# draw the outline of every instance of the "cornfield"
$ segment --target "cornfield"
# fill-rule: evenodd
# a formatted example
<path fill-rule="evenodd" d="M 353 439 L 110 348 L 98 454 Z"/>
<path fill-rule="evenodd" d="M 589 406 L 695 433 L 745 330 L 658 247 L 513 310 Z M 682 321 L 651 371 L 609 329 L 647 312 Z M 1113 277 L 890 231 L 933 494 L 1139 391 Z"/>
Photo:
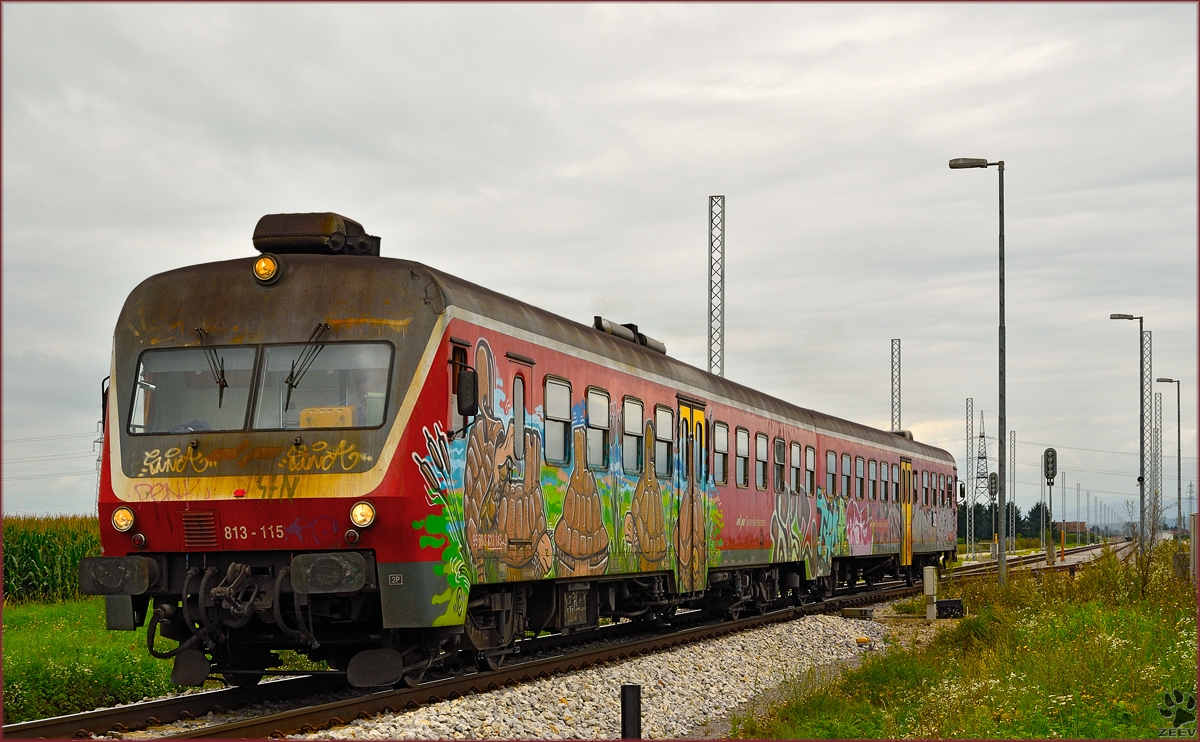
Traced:
<path fill-rule="evenodd" d="M 95 516 L 60 516 L 46 517 L 5 515 L 3 519 L 3 544 L 4 602 L 25 602 L 30 601 L 51 602 L 78 598 L 78 569 L 82 557 L 100 555 L 98 522 Z"/>

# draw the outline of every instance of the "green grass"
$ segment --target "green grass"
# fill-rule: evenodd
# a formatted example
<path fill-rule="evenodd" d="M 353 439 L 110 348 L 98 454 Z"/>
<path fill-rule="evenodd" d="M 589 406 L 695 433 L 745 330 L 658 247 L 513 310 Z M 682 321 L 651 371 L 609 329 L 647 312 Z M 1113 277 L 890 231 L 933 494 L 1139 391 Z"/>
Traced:
<path fill-rule="evenodd" d="M 924 595 L 918 595 L 913 597 L 897 601 L 893 605 L 894 611 L 901 614 L 924 615 L 926 610 L 926 601 Z"/>
<path fill-rule="evenodd" d="M 735 718 L 734 736 L 786 738 L 1121 738 L 1154 737 L 1164 724 L 1158 709 L 1165 691 L 1194 692 L 1196 680 L 1196 611 L 1194 586 L 1170 577 L 1171 544 L 1156 553 L 1148 598 L 1140 599 L 1130 569 L 1110 554 L 1072 580 L 1062 573 L 1012 579 L 1004 590 L 991 581 L 971 581 L 948 587 L 948 597 L 963 597 L 970 614 L 923 649 L 907 651 L 894 646 L 826 685 L 797 692 L 763 718 Z"/>
<path fill-rule="evenodd" d="M 90 598 L 48 605 L 30 604 L 4 607 L 3 616 L 3 640 L 4 714 L 6 724 L 136 701 L 146 696 L 162 695 L 175 688 L 169 682 L 171 663 L 151 658 L 145 648 L 145 628 L 132 632 L 105 631 L 104 598 Z M 159 639 L 159 648 L 174 646 L 172 641 Z"/>
<path fill-rule="evenodd" d="M 157 660 L 147 653 L 144 626 L 133 632 L 106 631 L 104 598 L 95 597 L 52 604 L 27 603 L 3 608 L 3 636 L 4 722 L 11 723 L 84 711 L 99 707 L 130 703 L 180 690 L 169 682 L 172 660 Z M 294 651 L 281 651 L 282 669 L 296 671 L 329 669 L 324 662 L 313 662 Z M 163 650 L 176 646 L 174 641 L 158 637 L 156 649 Z M 209 681 L 205 687 L 222 687 L 218 681 Z"/>
<path fill-rule="evenodd" d="M 3 516 L 3 539 L 4 599 L 6 604 L 14 602 L 68 600 L 78 598 L 78 568 L 82 557 L 100 555 L 98 520 L 90 516 Z"/>

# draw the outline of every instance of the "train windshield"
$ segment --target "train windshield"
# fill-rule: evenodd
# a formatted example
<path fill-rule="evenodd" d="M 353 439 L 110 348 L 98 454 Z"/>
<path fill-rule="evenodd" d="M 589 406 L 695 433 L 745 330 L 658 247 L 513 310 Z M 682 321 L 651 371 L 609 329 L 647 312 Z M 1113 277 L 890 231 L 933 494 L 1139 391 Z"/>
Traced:
<path fill-rule="evenodd" d="M 244 429 L 257 348 L 241 346 L 200 349 L 168 349 L 146 351 L 140 360 L 128 430 L 135 434 L 176 434 L 200 431 L 219 431 Z"/>
<path fill-rule="evenodd" d="M 255 429 L 338 428 L 343 427 L 378 427 L 384 423 L 388 382 L 393 351 L 390 343 L 332 343 L 316 345 L 295 345 L 267 346 L 258 386 L 253 425 Z"/>

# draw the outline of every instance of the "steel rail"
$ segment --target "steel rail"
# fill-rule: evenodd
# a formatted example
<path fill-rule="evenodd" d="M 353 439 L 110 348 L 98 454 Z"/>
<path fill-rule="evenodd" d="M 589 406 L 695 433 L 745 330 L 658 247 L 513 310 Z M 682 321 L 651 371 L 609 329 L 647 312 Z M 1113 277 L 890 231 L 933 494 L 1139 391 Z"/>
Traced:
<path fill-rule="evenodd" d="M 265 701 L 279 701 L 309 693 L 320 692 L 344 685 L 344 680 L 317 675 L 283 679 L 247 688 L 231 687 L 165 698 L 117 707 L 5 725 L 2 729 L 3 737 L 34 739 L 39 738 L 87 737 L 155 725 L 180 719 L 203 716 L 210 712 L 223 713 L 231 709 Z"/>
<path fill-rule="evenodd" d="M 655 652 L 813 613 L 832 611 L 858 604 L 877 602 L 917 592 L 918 588 L 905 586 L 831 597 L 823 602 L 787 608 L 763 615 L 692 628 L 672 633 L 589 650 L 580 653 L 555 657 L 504 667 L 497 671 L 476 673 L 428 683 L 412 688 L 382 691 L 362 696 L 229 723 L 205 726 L 170 735 L 170 738 L 256 738 L 279 737 L 345 724 L 354 719 L 457 698 L 472 692 L 481 693 L 534 680 Z"/>
<path fill-rule="evenodd" d="M 505 667 L 495 672 L 463 675 L 410 688 L 365 694 L 358 699 L 366 706 L 399 708 L 423 702 L 416 700 L 427 694 L 424 702 L 480 690 L 589 666 L 606 660 L 587 659 L 592 655 L 620 659 L 773 622 L 814 613 L 835 611 L 848 606 L 877 602 L 917 592 L 919 588 L 882 583 L 874 588 L 835 595 L 823 601 L 730 622 L 708 624 L 623 644 L 614 644 L 579 655 L 562 655 L 544 660 Z M 116 733 L 206 716 L 210 712 L 223 714 L 254 703 L 291 700 L 308 694 L 347 689 L 340 674 L 303 676 L 264 683 L 250 688 L 229 687 L 104 709 L 4 725 L 3 736 L 24 739 L 86 737 Z M 223 736 L 237 732 L 239 736 L 256 736 L 230 724 L 216 724 L 170 736 L 181 737 Z M 531 641 L 532 652 L 564 643 L 565 637 L 554 636 Z M 617 627 L 579 635 L 572 639 L 587 642 L 611 638 L 605 634 Z M 621 624 L 617 635 L 632 630 L 633 624 Z M 298 710 L 271 715 L 272 719 L 302 712 Z M 393 700 L 377 704 L 369 700 L 383 696 Z M 520 669 L 520 679 L 508 677 Z M 221 729 L 220 733 L 204 733 L 209 729 Z M 404 698 L 397 707 L 395 698 Z"/>

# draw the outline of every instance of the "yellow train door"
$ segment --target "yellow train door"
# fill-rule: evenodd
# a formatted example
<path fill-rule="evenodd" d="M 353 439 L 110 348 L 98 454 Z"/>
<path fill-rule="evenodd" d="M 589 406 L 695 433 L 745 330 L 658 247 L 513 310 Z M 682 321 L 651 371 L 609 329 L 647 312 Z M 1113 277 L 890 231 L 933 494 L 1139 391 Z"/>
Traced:
<path fill-rule="evenodd" d="M 677 504 L 675 536 L 677 589 L 681 592 L 693 592 L 705 590 L 707 581 L 706 489 L 705 420 L 704 408 L 693 403 L 681 401 L 679 405 L 679 419 L 677 430 L 680 470 L 676 472 Z"/>
<path fill-rule="evenodd" d="M 903 523 L 901 538 L 902 539 L 900 561 L 901 566 L 908 566 L 912 564 L 912 552 L 913 544 L 912 539 L 913 475 L 911 460 L 901 459 L 901 503 Z"/>

